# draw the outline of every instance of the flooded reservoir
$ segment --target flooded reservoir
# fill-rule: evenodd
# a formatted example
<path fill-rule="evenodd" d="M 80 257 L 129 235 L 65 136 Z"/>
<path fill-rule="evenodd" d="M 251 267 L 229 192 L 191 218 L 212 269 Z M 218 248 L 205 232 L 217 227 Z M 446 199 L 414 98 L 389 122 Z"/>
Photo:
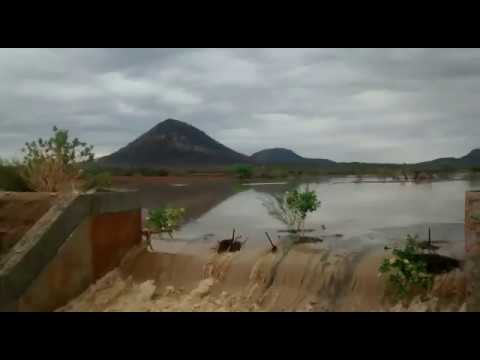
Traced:
<path fill-rule="evenodd" d="M 128 184 L 140 188 L 143 208 L 147 209 L 162 206 L 181 206 L 186 208 L 188 218 L 173 238 L 154 236 L 152 243 L 154 252 L 136 248 L 123 265 L 105 277 L 62 310 L 79 311 L 350 311 L 458 311 L 465 308 L 465 279 L 461 268 L 436 277 L 431 299 L 416 300 L 403 308 L 385 301 L 383 283 L 378 275 L 378 267 L 386 254 L 385 247 L 402 242 L 407 234 L 416 235 L 422 240 L 426 240 L 430 229 L 431 237 L 439 246 L 438 254 L 450 256 L 462 261 L 465 256 L 464 222 L 465 192 L 480 187 L 480 181 L 441 181 L 421 184 L 377 182 L 353 183 L 350 179 L 320 178 L 306 181 L 267 184 L 239 183 L 230 180 L 181 182 L 183 186 L 173 186 L 164 180 L 160 183 Z M 292 245 L 287 241 L 286 226 L 270 214 L 266 206 L 274 194 L 299 186 L 315 190 L 322 206 L 307 218 L 306 225 L 310 235 L 323 240 L 319 242 Z M 231 237 L 232 229 L 242 236 L 245 245 L 239 252 L 217 254 L 214 248 L 218 241 Z M 270 234 L 279 251 L 273 254 L 264 232 Z"/>
<path fill-rule="evenodd" d="M 173 205 L 184 206 L 194 214 L 174 237 L 178 240 L 187 241 L 204 241 L 228 237 L 234 228 L 246 238 L 248 246 L 266 246 L 265 230 L 271 233 L 276 237 L 283 234 L 277 230 L 285 229 L 285 225 L 270 215 L 265 204 L 272 200 L 272 195 L 295 186 L 306 186 L 315 191 L 321 202 L 320 209 L 308 216 L 306 227 L 313 230 L 313 235 L 325 238 L 325 244 L 333 247 L 361 249 L 366 246 L 384 244 L 399 237 L 403 239 L 407 234 L 418 235 L 420 239 L 426 239 L 429 226 L 434 240 L 444 240 L 463 246 L 464 236 L 463 232 L 465 196 L 465 192 L 480 186 L 480 182 L 464 181 L 447 181 L 421 184 L 407 183 L 364 183 L 338 182 L 339 178 L 332 178 L 291 184 L 279 183 L 243 186 L 239 189 L 232 184 L 222 184 L 212 189 L 206 189 L 196 184 L 176 190 L 174 195 L 170 189 L 166 203 L 159 201 L 167 190 L 159 186 L 142 190 L 146 208 L 169 204 Z M 196 185 L 200 193 L 198 203 L 194 204 Z M 343 236 L 332 236 L 339 233 Z M 153 199 L 159 199 L 156 204 Z"/>

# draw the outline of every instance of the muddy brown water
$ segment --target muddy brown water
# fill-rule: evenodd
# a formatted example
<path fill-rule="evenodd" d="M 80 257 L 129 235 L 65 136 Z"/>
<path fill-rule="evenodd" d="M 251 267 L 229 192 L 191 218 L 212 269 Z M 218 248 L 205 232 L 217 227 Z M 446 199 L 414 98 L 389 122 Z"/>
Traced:
<path fill-rule="evenodd" d="M 440 247 L 439 253 L 461 259 L 465 256 L 463 224 L 465 191 L 479 187 L 480 183 L 461 181 L 440 182 L 420 184 L 382 183 L 349 183 L 337 178 L 321 178 L 306 183 L 239 186 L 230 181 L 195 184 L 181 181 L 185 186 L 172 186 L 167 183 L 141 188 L 143 207 L 148 208 L 165 205 L 187 206 L 188 220 L 175 235 L 175 240 L 153 238 L 154 253 L 141 248 L 136 249 L 124 264 L 93 286 L 62 310 L 71 311 L 345 311 L 456 311 L 465 309 L 465 277 L 462 268 L 436 277 L 434 288 L 428 300 L 415 299 L 407 305 L 393 304 L 385 298 L 384 280 L 378 277 L 378 267 L 387 253 L 383 246 L 401 242 L 407 234 L 418 235 L 420 239 L 427 239 L 429 226 L 434 240 Z M 322 203 L 321 208 L 307 220 L 307 228 L 314 229 L 307 235 L 324 238 L 322 242 L 292 245 L 279 230 L 285 229 L 284 225 L 270 215 L 263 204 L 276 192 L 285 190 L 291 186 L 307 186 L 316 191 Z M 230 237 L 233 228 L 247 241 L 240 252 L 217 254 L 214 248 L 216 241 Z M 269 231 L 279 250 L 272 253 L 264 231 Z"/>
<path fill-rule="evenodd" d="M 340 178 L 323 178 L 303 183 L 242 186 L 239 191 L 233 182 L 220 182 L 209 184 L 192 184 L 177 188 L 164 184 L 162 188 L 158 186 L 141 189 L 145 208 L 168 204 L 187 207 L 188 220 L 175 235 L 175 239 L 187 241 L 215 241 L 229 237 L 234 227 L 241 236 L 243 241 L 247 240 L 246 246 L 268 247 L 268 241 L 264 234 L 267 230 L 275 242 L 288 235 L 281 232 L 286 226 L 270 215 L 263 203 L 272 201 L 272 195 L 293 186 L 306 186 L 315 191 L 322 202 L 319 210 L 308 217 L 305 227 L 315 230 L 307 235 L 324 239 L 323 244 L 336 248 L 352 250 L 359 250 L 387 245 L 404 238 L 407 234 L 418 235 L 420 240 L 426 240 L 428 236 L 428 228 L 431 228 L 432 240 L 442 242 L 441 251 L 462 257 L 464 252 L 464 211 L 465 191 L 480 187 L 480 182 L 452 181 L 419 184 L 407 183 L 356 183 L 340 182 Z"/>

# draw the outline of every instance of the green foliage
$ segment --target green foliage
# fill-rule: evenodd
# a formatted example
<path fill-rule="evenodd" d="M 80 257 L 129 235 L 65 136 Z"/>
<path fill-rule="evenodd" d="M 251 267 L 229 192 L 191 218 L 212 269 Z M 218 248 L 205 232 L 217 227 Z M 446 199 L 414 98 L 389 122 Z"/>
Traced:
<path fill-rule="evenodd" d="M 76 180 L 80 174 L 80 169 L 79 164 L 93 160 L 94 156 L 93 151 L 93 146 L 90 146 L 76 138 L 70 139 L 68 130 L 59 129 L 55 125 L 53 128 L 53 136 L 45 140 L 41 138 L 35 141 L 27 142 L 22 150 L 24 157 L 22 163 L 22 176 L 33 189 L 39 191 L 58 191 L 60 187 L 66 183 Z"/>
<path fill-rule="evenodd" d="M 229 170 L 236 174 L 237 177 L 241 179 L 248 179 L 252 177 L 254 168 L 250 165 L 246 165 L 240 164 L 242 165 L 236 165 L 232 166 Z"/>
<path fill-rule="evenodd" d="M 112 178 L 110 173 L 105 171 L 96 174 L 90 175 L 86 177 L 86 181 L 84 187 L 85 190 L 88 190 L 96 188 L 107 188 L 111 186 L 112 184 Z"/>
<path fill-rule="evenodd" d="M 25 181 L 18 173 L 18 168 L 13 166 L 7 165 L 0 165 L 0 191 L 29 191 L 29 187 Z"/>
<path fill-rule="evenodd" d="M 394 295 L 397 300 L 403 299 L 411 294 L 415 291 L 420 291 L 425 292 L 431 289 L 433 284 L 434 276 L 427 271 L 427 265 L 420 255 L 424 253 L 418 244 L 417 237 L 413 237 L 408 235 L 405 247 L 402 249 L 395 248 L 392 252 L 392 256 L 384 259 L 379 269 L 380 274 L 388 275 L 388 286 L 393 291 Z"/>
<path fill-rule="evenodd" d="M 154 231 L 157 231 L 161 233 L 167 233 L 171 237 L 173 237 L 173 232 L 178 229 L 180 223 L 183 219 L 185 212 L 185 208 L 173 208 L 161 207 L 163 208 L 154 209 L 149 211 L 147 221 L 147 227 Z"/>
<path fill-rule="evenodd" d="M 275 202 L 264 202 L 264 206 L 268 209 L 269 213 L 276 218 L 287 225 L 290 229 L 294 229 L 298 233 L 303 233 L 306 218 L 308 214 L 317 210 L 322 202 L 318 200 L 315 191 L 310 191 L 307 186 L 305 190 L 301 191 L 297 189 L 291 191 L 287 191 L 283 194 L 274 195 Z"/>
<path fill-rule="evenodd" d="M 317 196 L 314 191 L 310 191 L 307 189 L 302 192 L 295 190 L 288 192 L 286 198 L 287 206 L 299 215 L 300 218 L 305 219 L 308 212 L 312 212 L 317 210 L 320 205 L 320 201 L 317 200 Z"/>

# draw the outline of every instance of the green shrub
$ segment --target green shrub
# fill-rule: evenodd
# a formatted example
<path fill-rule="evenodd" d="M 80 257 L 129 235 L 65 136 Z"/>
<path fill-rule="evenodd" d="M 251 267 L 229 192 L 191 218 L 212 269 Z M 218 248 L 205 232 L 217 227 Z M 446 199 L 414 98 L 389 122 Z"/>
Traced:
<path fill-rule="evenodd" d="M 433 284 L 434 276 L 427 271 L 427 264 L 419 255 L 424 254 L 418 243 L 417 238 L 408 234 L 406 244 L 403 249 L 393 249 L 392 254 L 393 256 L 385 258 L 379 269 L 380 274 L 388 276 L 387 286 L 393 291 L 394 297 L 398 300 L 402 299 L 410 295 L 415 291 L 421 291 L 425 292 L 431 289 Z"/>
<path fill-rule="evenodd" d="M 238 178 L 243 179 L 248 179 L 252 177 L 253 175 L 253 166 L 249 165 L 233 165 L 229 170 L 235 173 Z"/>
<path fill-rule="evenodd" d="M 110 173 L 105 171 L 94 175 L 89 175 L 86 179 L 85 186 L 84 184 L 84 189 L 87 190 L 98 188 L 107 188 L 111 186 L 112 184 L 112 178 Z"/>
<path fill-rule="evenodd" d="M 171 237 L 173 237 L 173 232 L 178 229 L 180 223 L 183 219 L 185 212 L 185 208 L 173 208 L 161 207 L 163 208 L 154 209 L 149 211 L 147 219 L 147 227 L 153 231 L 157 231 L 161 233 L 167 233 Z"/>
<path fill-rule="evenodd" d="M 45 140 L 41 138 L 35 141 L 27 142 L 22 150 L 25 155 L 22 162 L 21 173 L 22 176 L 32 189 L 39 191 L 55 192 L 59 190 L 61 186 L 74 181 L 80 177 L 81 171 L 80 164 L 93 160 L 94 156 L 92 151 L 93 147 L 88 145 L 77 138 L 70 139 L 68 130 L 58 129 L 55 125 L 53 128 L 53 136 Z"/>
<path fill-rule="evenodd" d="M 283 194 L 274 196 L 275 202 L 265 202 L 264 204 L 267 208 L 270 214 L 282 222 L 286 224 L 289 228 L 294 230 L 302 236 L 303 234 L 306 218 L 308 214 L 315 211 L 320 207 L 321 203 L 317 198 L 315 191 L 311 191 L 307 188 L 302 191 L 296 189 L 292 191 L 288 191 Z"/>
<path fill-rule="evenodd" d="M 0 165 L 0 191 L 30 191 L 29 187 L 23 178 L 18 174 L 18 168 L 11 166 L 4 166 Z"/>

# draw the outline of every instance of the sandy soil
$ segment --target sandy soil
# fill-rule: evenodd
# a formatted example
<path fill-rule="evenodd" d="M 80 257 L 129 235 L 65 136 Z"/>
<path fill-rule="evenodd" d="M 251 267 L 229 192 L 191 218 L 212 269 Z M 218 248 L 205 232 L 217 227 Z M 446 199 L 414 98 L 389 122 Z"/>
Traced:
<path fill-rule="evenodd" d="M 151 253 L 142 248 L 134 249 L 125 259 L 121 266 L 108 274 L 59 311 L 255 311 L 465 311 L 464 277 L 462 271 L 455 271 L 447 275 L 438 277 L 431 295 L 427 300 L 414 299 L 407 305 L 392 304 L 384 298 L 384 281 L 378 277 L 377 271 L 381 258 L 380 253 L 358 254 L 299 246 L 281 250 L 274 254 L 264 249 L 254 249 L 219 255 L 206 245 L 193 249 L 190 245 L 189 250 L 174 249 Z"/>

